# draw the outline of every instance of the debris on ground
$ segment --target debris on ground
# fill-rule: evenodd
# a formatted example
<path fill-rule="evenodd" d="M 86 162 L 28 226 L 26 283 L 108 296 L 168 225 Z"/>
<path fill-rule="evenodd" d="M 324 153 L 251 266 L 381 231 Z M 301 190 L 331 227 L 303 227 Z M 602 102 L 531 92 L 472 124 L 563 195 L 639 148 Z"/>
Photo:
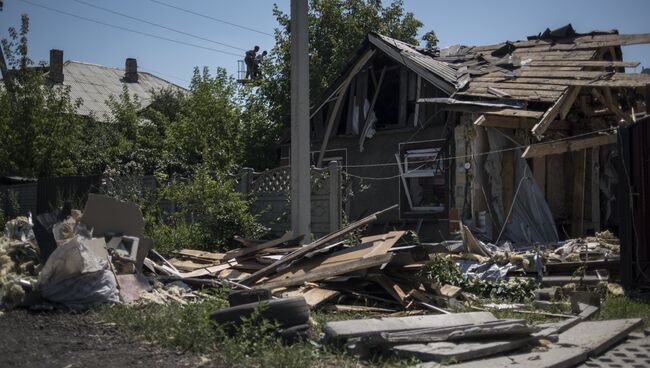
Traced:
<path fill-rule="evenodd" d="M 366 358 L 379 354 L 393 354 L 434 362 L 455 362 L 470 366 L 476 359 L 499 360 L 494 354 L 517 352 L 517 359 L 538 359 L 545 364 L 564 357 L 572 362 L 583 362 L 595 352 L 622 340 L 639 322 L 635 320 L 612 321 L 606 326 L 599 322 L 585 322 L 598 313 L 602 294 L 623 295 L 624 289 L 615 282 L 621 243 L 608 230 L 589 237 L 518 249 L 506 242 L 498 245 L 479 241 L 466 226 L 461 226 L 460 239 L 436 243 L 422 243 L 408 232 L 396 230 L 357 238 L 351 235 L 394 207 L 375 213 L 310 243 L 288 231 L 278 238 L 265 240 L 236 238 L 241 247 L 221 253 L 179 248 L 169 260 L 155 251 L 153 241 L 144 235 L 144 219 L 136 205 L 99 195 L 90 195 L 83 212 L 68 207 L 37 216 L 33 226 L 31 216 L 8 221 L 0 246 L 0 296 L 5 307 L 30 306 L 35 309 L 44 304 L 82 310 L 103 303 L 167 304 L 174 303 L 183 305 L 211 297 L 206 288 L 230 288 L 229 307 L 213 312 L 210 319 L 228 331 L 250 319 L 269 320 L 277 326 L 276 334 L 289 342 L 308 338 L 310 310 L 361 312 L 392 317 L 328 322 L 324 327 L 323 344 L 344 344 L 350 353 Z M 585 324 L 596 329 L 608 329 L 592 339 L 577 341 L 578 331 L 585 330 Z M 525 317 L 532 314 L 556 318 L 561 322 L 537 325 L 526 322 Z M 521 319 L 498 319 L 490 312 L 503 311 L 522 315 Z M 560 341 L 571 341 L 571 348 Z"/>

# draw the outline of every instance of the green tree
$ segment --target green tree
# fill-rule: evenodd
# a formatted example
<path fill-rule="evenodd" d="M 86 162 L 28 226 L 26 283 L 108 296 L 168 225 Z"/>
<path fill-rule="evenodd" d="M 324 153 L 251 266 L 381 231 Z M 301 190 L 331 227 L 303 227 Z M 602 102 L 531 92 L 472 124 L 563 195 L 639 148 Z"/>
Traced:
<path fill-rule="evenodd" d="M 190 88 L 190 94 L 184 101 L 177 116 L 177 121 L 169 125 L 166 135 L 166 144 L 171 172 L 190 173 L 200 166 L 213 171 L 226 172 L 230 171 L 241 162 L 242 152 L 241 138 L 240 107 L 234 98 L 236 91 L 236 85 L 233 77 L 228 77 L 224 69 L 219 68 L 213 78 L 206 66 L 201 73 L 196 67 Z"/>
<path fill-rule="evenodd" d="M 243 147 L 242 156 L 242 166 L 249 167 L 259 170 L 275 167 L 277 165 L 279 156 L 278 145 L 281 135 L 281 130 L 282 126 L 273 121 L 269 117 L 269 105 L 259 94 L 248 87 L 243 87 L 238 95 L 239 103 L 241 107 L 241 143 Z"/>
<path fill-rule="evenodd" d="M 338 75 L 370 31 L 375 32 L 419 46 L 416 35 L 423 24 L 410 12 L 405 12 L 402 0 L 397 0 L 384 7 L 380 0 L 311 0 L 309 5 L 310 79 L 310 93 L 312 102 L 319 98 L 330 83 Z M 290 91 L 289 85 L 290 65 L 290 17 L 275 6 L 273 12 L 279 26 L 275 32 L 276 44 L 271 53 L 265 72 L 266 77 L 262 85 L 262 92 L 269 103 L 271 118 L 276 122 L 286 123 L 289 117 Z"/>
<path fill-rule="evenodd" d="M 10 69 L 7 78 L 15 95 L 15 99 L 4 89 L 0 89 L 0 133 L 4 139 L 0 151 L 0 173 L 29 176 L 51 176 L 75 174 L 78 170 L 76 165 L 79 155 L 79 148 L 82 144 L 82 121 L 76 113 L 79 103 L 71 100 L 69 88 L 59 85 L 45 85 L 42 67 L 35 67 L 33 62 L 28 56 L 28 47 L 29 17 L 22 15 L 20 29 L 9 28 L 10 39 L 2 39 L 2 46 Z"/>
<path fill-rule="evenodd" d="M 430 49 L 437 47 L 439 40 L 435 32 L 433 30 L 426 33 L 422 36 L 422 40 L 425 42 L 425 48 Z"/>

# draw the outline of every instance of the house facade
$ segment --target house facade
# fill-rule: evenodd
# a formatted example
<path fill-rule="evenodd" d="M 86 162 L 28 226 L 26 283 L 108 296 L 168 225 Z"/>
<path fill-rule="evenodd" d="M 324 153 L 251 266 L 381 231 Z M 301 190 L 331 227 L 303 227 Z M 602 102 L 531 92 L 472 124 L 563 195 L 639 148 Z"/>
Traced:
<path fill-rule="evenodd" d="M 442 241 L 458 230 L 459 221 L 469 226 L 476 235 L 488 241 L 507 240 L 520 245 L 549 242 L 606 229 L 616 230 L 619 222 L 616 193 L 618 181 L 617 128 L 631 124 L 645 112 L 645 87 L 650 81 L 647 74 L 625 72 L 625 68 L 635 67 L 639 63 L 623 61 L 621 45 L 650 43 L 650 35 L 620 35 L 617 31 L 577 34 L 570 25 L 556 30 L 548 30 L 527 40 L 484 46 L 454 46 L 441 50 L 426 50 L 377 34 L 370 34 L 311 114 L 313 164 L 321 167 L 334 159 L 342 165 L 350 195 L 345 207 L 348 218 L 355 219 L 397 203 L 400 208 L 375 226 L 381 229 L 397 227 L 417 230 L 422 240 Z M 282 158 L 288 159 L 288 151 L 285 147 Z"/>

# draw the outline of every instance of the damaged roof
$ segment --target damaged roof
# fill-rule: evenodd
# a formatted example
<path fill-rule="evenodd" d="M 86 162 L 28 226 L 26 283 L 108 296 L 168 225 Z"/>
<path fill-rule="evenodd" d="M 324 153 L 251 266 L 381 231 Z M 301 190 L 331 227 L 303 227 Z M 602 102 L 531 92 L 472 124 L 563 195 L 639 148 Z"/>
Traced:
<path fill-rule="evenodd" d="M 169 88 L 181 90 L 185 89 L 149 73 L 138 71 L 138 82 L 128 84 L 124 79 L 124 69 L 74 61 L 66 61 L 63 66 L 64 80 L 62 85 L 69 86 L 72 100 L 81 99 L 82 103 L 78 110 L 79 114 L 85 116 L 93 115 L 100 119 L 111 112 L 106 103 L 110 96 L 120 96 L 125 86 L 131 97 L 137 96 L 143 108 L 150 104 L 153 90 Z"/>
<path fill-rule="evenodd" d="M 463 110 L 462 105 L 471 105 L 473 101 L 480 101 L 484 104 L 495 103 L 494 108 L 483 106 L 474 110 L 507 117 L 538 119 L 541 125 L 532 131 L 539 138 L 560 108 L 570 107 L 582 87 L 643 87 L 650 82 L 650 75 L 639 73 L 625 73 L 625 68 L 639 66 L 638 62 L 623 62 L 620 46 L 636 44 L 650 43 L 650 34 L 621 35 L 616 31 L 596 31 L 582 34 L 576 32 L 570 24 L 554 30 L 548 29 L 523 41 L 507 41 L 499 44 L 483 46 L 466 46 L 456 45 L 442 50 L 421 48 L 377 33 L 370 33 L 342 74 L 331 86 L 313 112 L 317 111 L 338 92 L 342 82 L 352 73 L 357 62 L 368 62 L 361 57 L 370 50 L 379 50 L 397 63 L 403 65 L 449 95 L 456 102 L 452 103 L 439 98 L 432 99 L 422 98 L 419 103 L 443 103 L 458 110 Z"/>
<path fill-rule="evenodd" d="M 457 70 L 447 63 L 437 60 L 426 50 L 386 36 L 374 33 L 370 33 L 368 36 L 369 42 L 391 57 L 396 61 L 411 69 L 422 77 L 438 87 L 444 91 L 451 93 L 454 89 L 459 88 Z"/>

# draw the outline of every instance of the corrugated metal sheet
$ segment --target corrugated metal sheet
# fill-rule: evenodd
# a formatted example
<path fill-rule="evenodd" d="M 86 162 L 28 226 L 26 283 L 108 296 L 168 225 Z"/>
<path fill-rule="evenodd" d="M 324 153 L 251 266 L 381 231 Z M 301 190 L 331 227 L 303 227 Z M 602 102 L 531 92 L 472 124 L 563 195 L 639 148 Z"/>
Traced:
<path fill-rule="evenodd" d="M 164 88 L 172 88 L 183 89 L 183 88 L 145 72 L 138 72 L 139 77 L 137 83 L 125 83 L 124 78 L 124 69 L 110 67 L 73 61 L 66 61 L 63 66 L 64 78 L 63 86 L 69 86 L 72 100 L 81 99 L 82 103 L 78 111 L 80 115 L 88 116 L 92 114 L 97 118 L 101 119 L 111 112 L 106 103 L 110 96 L 117 96 L 123 92 L 125 86 L 131 96 L 137 96 L 142 106 L 146 107 L 151 101 L 151 90 L 158 90 Z"/>

